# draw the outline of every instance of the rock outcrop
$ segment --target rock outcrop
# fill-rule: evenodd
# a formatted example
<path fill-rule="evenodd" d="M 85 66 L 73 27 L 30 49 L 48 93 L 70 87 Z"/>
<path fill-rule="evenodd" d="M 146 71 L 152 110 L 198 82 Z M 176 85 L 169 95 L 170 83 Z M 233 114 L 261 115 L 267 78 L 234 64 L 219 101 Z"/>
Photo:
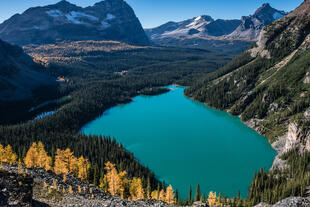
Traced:
<path fill-rule="evenodd" d="M 287 15 L 287 13 L 286 12 L 277 10 L 273 8 L 267 3 L 265 4 L 264 4 L 252 15 L 247 16 L 243 16 L 241 19 L 242 22 L 235 31 L 228 35 L 229 38 L 234 38 L 243 39 L 258 40 L 258 38 L 264 26 L 268 25 L 278 19 L 283 17 Z"/>
<path fill-rule="evenodd" d="M 64 182 L 63 177 L 58 176 L 51 172 L 47 172 L 42 169 L 25 169 L 24 167 L 12 165 L 3 164 L 3 168 L 0 172 L 0 206 L 18 206 L 29 207 L 33 206 L 35 207 L 39 206 L 64 207 L 86 207 L 90 206 L 95 207 L 176 207 L 173 205 L 169 205 L 164 202 L 156 200 L 145 200 L 131 201 L 122 199 L 104 192 L 92 185 L 88 185 L 75 177 L 69 174 Z M 208 207 L 207 203 L 196 202 L 191 206 L 196 207 Z M 72 187 L 72 193 L 68 191 L 69 187 Z"/>
<path fill-rule="evenodd" d="M 255 206 L 256 207 L 309 207 L 310 205 L 310 200 L 308 198 L 298 197 L 290 197 L 275 203 L 277 204 L 272 205 L 264 203 L 261 203 Z"/>
<path fill-rule="evenodd" d="M 33 182 L 33 178 L 28 175 L 23 175 L 13 172 L 4 171 L 0 170 L 0 206 L 18 206 L 31 207 L 32 205 L 32 198 Z"/>

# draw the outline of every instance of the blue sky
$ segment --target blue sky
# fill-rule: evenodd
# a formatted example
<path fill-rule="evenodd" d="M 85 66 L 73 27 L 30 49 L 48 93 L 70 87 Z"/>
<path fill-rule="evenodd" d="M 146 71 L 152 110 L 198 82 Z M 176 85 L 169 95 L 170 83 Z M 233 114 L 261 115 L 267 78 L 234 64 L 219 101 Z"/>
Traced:
<path fill-rule="evenodd" d="M 253 13 L 259 7 L 264 3 L 268 2 L 273 7 L 280 10 L 290 11 L 294 9 L 304 1 L 302 0 L 126 0 L 134 9 L 144 28 L 149 28 L 158 26 L 169 21 L 179 21 L 183 20 L 204 14 L 210 15 L 215 19 L 221 18 L 224 19 L 240 19 L 241 16 L 246 16 Z M 60 0 L 0 0 L 0 23 L 17 13 L 21 13 L 30 7 L 47 5 L 58 2 Z M 101 0 L 67 0 L 73 3 L 83 7 L 91 5 Z"/>

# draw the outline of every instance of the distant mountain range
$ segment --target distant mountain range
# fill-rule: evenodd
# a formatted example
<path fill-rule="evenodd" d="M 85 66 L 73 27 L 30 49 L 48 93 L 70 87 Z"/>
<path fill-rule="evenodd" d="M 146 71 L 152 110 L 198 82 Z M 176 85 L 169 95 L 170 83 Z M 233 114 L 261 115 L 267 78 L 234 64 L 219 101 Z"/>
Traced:
<path fill-rule="evenodd" d="M 62 0 L 59 3 L 42 7 L 36 7 L 28 9 L 24 13 L 15 15 L 0 25 L 0 39 L 11 43 L 20 45 L 33 44 L 40 44 L 53 43 L 57 41 L 97 40 L 115 40 L 137 45 L 148 45 L 149 41 L 139 21 L 131 7 L 124 0 L 106 0 L 89 7 L 83 8 Z"/>
<path fill-rule="evenodd" d="M 224 39 L 226 42 L 226 47 L 230 44 L 232 48 L 240 44 L 239 40 L 251 42 L 258 40 L 259 35 L 263 27 L 286 15 L 286 12 L 277 10 L 273 8 L 268 4 L 264 4 L 252 15 L 241 17 L 241 20 L 226 20 L 220 19 L 214 20 L 211 16 L 204 15 L 180 22 L 169 22 L 158 27 L 150 29 L 145 29 L 146 33 L 153 43 L 160 45 L 184 46 L 201 47 L 205 47 L 208 49 L 215 49 L 221 47 Z"/>

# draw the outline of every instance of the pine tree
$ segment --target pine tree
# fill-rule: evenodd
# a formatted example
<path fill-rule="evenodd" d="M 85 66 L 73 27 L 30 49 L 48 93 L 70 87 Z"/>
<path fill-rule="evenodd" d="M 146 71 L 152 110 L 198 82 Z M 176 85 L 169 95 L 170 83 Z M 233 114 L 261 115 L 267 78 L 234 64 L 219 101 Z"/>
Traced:
<path fill-rule="evenodd" d="M 178 190 L 176 190 L 175 195 L 175 199 L 176 205 L 180 205 L 180 200 L 178 192 Z"/>
<path fill-rule="evenodd" d="M 192 202 L 192 193 L 191 184 L 189 187 L 189 203 L 191 206 Z"/>
<path fill-rule="evenodd" d="M 163 181 L 162 184 L 162 188 L 165 192 L 166 186 L 165 181 Z"/>
<path fill-rule="evenodd" d="M 158 182 L 157 189 L 157 193 L 158 191 L 157 196 L 157 200 L 159 200 L 160 194 L 160 184 Z"/>
<path fill-rule="evenodd" d="M 151 195 L 151 188 L 150 177 L 148 177 L 147 180 L 147 188 L 146 189 L 147 199 L 150 199 L 151 197 L 150 193 Z"/>
<path fill-rule="evenodd" d="M 171 205 L 175 203 L 175 198 L 173 189 L 171 185 L 169 185 L 166 190 L 165 201 L 167 203 Z"/>
<path fill-rule="evenodd" d="M 107 176 L 103 175 L 104 176 L 100 178 L 100 183 L 99 188 L 103 190 L 104 192 L 108 192 L 108 183 Z"/>
<path fill-rule="evenodd" d="M 195 201 L 200 201 L 201 197 L 200 187 L 199 184 L 197 184 L 195 194 Z"/>

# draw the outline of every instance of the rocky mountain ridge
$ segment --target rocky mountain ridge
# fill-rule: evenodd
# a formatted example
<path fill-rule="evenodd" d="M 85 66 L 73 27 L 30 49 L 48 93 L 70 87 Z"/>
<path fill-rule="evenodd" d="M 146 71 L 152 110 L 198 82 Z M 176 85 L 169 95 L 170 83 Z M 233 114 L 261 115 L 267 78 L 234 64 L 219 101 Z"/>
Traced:
<path fill-rule="evenodd" d="M 241 20 L 226 20 L 220 19 L 214 20 L 211 16 L 203 15 L 194 18 L 179 22 L 169 22 L 158 27 L 150 29 L 145 30 L 150 39 L 156 43 L 156 40 L 167 38 L 174 38 L 197 37 L 224 38 L 236 40 L 236 39 L 240 39 L 254 41 L 258 40 L 259 35 L 263 27 L 284 16 L 288 14 L 286 12 L 277 10 L 273 8 L 268 3 L 264 3 L 260 8 L 259 7 L 253 15 L 245 16 L 241 17 Z"/>
<path fill-rule="evenodd" d="M 105 0 L 88 7 L 84 8 L 72 4 L 65 0 L 63 0 L 58 3 L 42 7 L 36 7 L 28 9 L 24 13 L 15 15 L 1 24 L 0 25 L 0 38 L 8 42 L 21 45 L 54 43 L 58 41 L 99 40 L 116 40 L 137 45 L 148 45 L 149 41 L 139 21 L 131 7 L 124 0 Z"/>
<path fill-rule="evenodd" d="M 200 48 L 211 50 L 218 50 L 223 48 L 231 52 L 237 47 L 244 49 L 258 39 L 259 35 L 263 28 L 263 27 L 288 14 L 286 12 L 277 10 L 273 8 L 267 3 L 261 6 L 253 15 L 244 16 L 239 20 L 226 20 L 220 19 L 214 20 L 211 16 L 203 15 L 191 19 L 179 22 L 169 22 L 158 27 L 150 29 L 145 29 L 146 33 L 153 43 L 159 45 L 182 46 Z"/>

